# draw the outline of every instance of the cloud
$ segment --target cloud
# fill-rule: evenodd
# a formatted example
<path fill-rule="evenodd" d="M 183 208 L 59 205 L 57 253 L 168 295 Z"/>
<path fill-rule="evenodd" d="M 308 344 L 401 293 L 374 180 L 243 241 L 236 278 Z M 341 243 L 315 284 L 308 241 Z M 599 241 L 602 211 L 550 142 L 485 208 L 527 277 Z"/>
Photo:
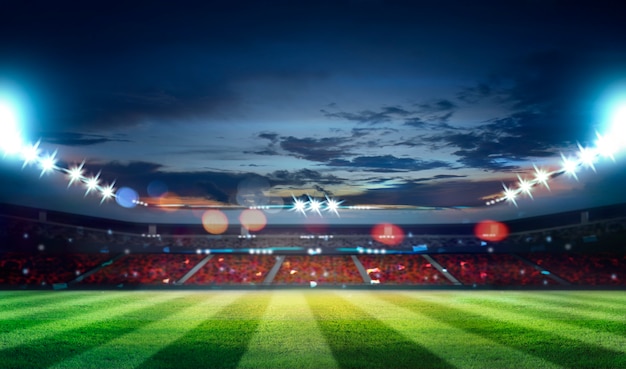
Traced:
<path fill-rule="evenodd" d="M 325 162 L 351 154 L 347 151 L 350 146 L 350 140 L 347 138 L 335 137 L 323 138 L 319 139 L 313 138 L 298 138 L 291 136 L 281 138 L 280 146 L 282 149 L 295 156 L 306 160 L 318 162 Z"/>
<path fill-rule="evenodd" d="M 396 122 L 408 126 L 419 128 L 439 128 L 447 123 L 457 109 L 456 104 L 446 99 L 440 99 L 429 102 L 425 102 L 413 104 L 413 108 L 406 108 L 399 105 L 391 106 L 385 106 L 377 110 L 365 110 L 358 112 L 332 112 L 322 109 L 321 111 L 326 118 L 343 120 L 372 126 Z"/>
<path fill-rule="evenodd" d="M 347 204 L 372 204 L 408 205 L 415 206 L 444 207 L 463 207 L 484 206 L 484 201 L 480 199 L 486 195 L 497 191 L 502 188 L 500 181 L 475 181 L 452 178 L 448 181 L 441 177 L 442 180 L 431 183 L 426 183 L 420 179 L 400 182 L 397 180 L 389 179 L 388 183 L 392 183 L 379 188 L 369 189 L 361 194 L 344 197 Z"/>
<path fill-rule="evenodd" d="M 324 174 L 318 171 L 307 169 L 303 169 L 295 171 L 280 170 L 269 173 L 267 177 L 273 185 L 289 185 L 300 186 L 311 183 L 318 185 L 331 185 L 342 184 L 346 181 L 334 175 Z"/>
<path fill-rule="evenodd" d="M 410 158 L 398 158 L 392 155 L 384 155 L 380 156 L 360 156 L 349 160 L 335 159 L 328 162 L 329 166 L 350 168 L 375 169 L 381 172 L 414 171 L 418 171 L 439 168 L 449 168 L 450 164 L 449 163 L 437 160 L 418 160 Z"/>
<path fill-rule="evenodd" d="M 42 142 L 58 145 L 71 146 L 86 146 L 99 144 L 109 142 L 131 142 L 130 140 L 118 138 L 111 138 L 111 137 L 102 135 L 86 134 L 71 132 L 43 132 L 39 134 Z"/>
<path fill-rule="evenodd" d="M 366 110 L 355 113 L 345 112 L 332 112 L 322 109 L 321 111 L 325 117 L 355 122 L 361 124 L 375 125 L 383 123 L 387 123 L 396 120 L 412 115 L 413 113 L 399 106 L 386 106 L 377 111 Z"/>

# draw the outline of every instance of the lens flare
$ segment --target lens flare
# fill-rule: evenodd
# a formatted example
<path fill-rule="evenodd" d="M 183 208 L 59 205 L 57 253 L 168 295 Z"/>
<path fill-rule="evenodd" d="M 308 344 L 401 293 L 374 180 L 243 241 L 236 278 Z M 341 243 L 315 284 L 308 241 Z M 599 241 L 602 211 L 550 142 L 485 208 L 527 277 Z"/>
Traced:
<path fill-rule="evenodd" d="M 243 226 L 250 231 L 256 232 L 262 230 L 267 224 L 267 219 L 265 215 L 261 210 L 251 209 L 243 210 L 239 218 L 240 221 Z"/>
<path fill-rule="evenodd" d="M 229 224 L 227 216 L 223 212 L 219 210 L 211 209 L 203 213 L 202 220 L 202 224 L 204 228 L 207 232 L 212 234 L 217 235 L 224 233 L 227 229 Z"/>

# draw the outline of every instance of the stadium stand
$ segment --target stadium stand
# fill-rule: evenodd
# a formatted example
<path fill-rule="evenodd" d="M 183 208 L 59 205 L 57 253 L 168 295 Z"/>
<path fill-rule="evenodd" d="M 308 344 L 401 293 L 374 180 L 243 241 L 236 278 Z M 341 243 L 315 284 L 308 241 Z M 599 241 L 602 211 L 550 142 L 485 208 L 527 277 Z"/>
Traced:
<path fill-rule="evenodd" d="M 102 254 L 83 254 L 71 253 L 63 254 L 21 253 L 11 252 L 0 255 L 0 284 L 11 285 L 48 286 L 57 283 L 66 283 L 91 270 L 100 264 L 110 259 L 110 256 Z"/>
<path fill-rule="evenodd" d="M 575 285 L 596 286 L 621 285 L 626 285 L 626 255 L 607 254 L 559 253 L 531 253 L 520 255 L 543 268 Z"/>
<path fill-rule="evenodd" d="M 532 266 L 513 256 L 508 254 L 436 254 L 438 255 L 430 255 L 445 268 L 464 285 L 520 286 L 533 286 L 558 284 L 556 281 L 543 274 Z"/>
<path fill-rule="evenodd" d="M 364 281 L 356 266 L 349 256 L 327 256 L 323 255 L 305 256 L 293 256 L 289 255 L 283 262 L 280 269 L 272 282 L 277 285 L 294 284 L 310 284 L 310 281 L 322 285 L 364 284 Z"/>
<path fill-rule="evenodd" d="M 221 254 L 217 255 L 213 255 L 209 261 L 186 281 L 184 285 L 221 285 L 244 284 L 261 284 L 265 279 L 269 271 L 275 263 L 275 257 L 267 255 L 244 255 Z"/>
<path fill-rule="evenodd" d="M 435 285 L 449 285 L 452 283 L 446 278 L 430 263 L 421 255 L 367 255 L 358 257 L 370 277 L 374 283 L 387 284 Z"/>
<path fill-rule="evenodd" d="M 108 265 L 104 265 L 94 273 L 82 279 L 81 283 L 86 284 L 109 285 L 162 285 L 173 284 L 178 280 L 198 262 L 203 258 L 199 255 L 169 254 L 129 254 L 116 259 Z"/>

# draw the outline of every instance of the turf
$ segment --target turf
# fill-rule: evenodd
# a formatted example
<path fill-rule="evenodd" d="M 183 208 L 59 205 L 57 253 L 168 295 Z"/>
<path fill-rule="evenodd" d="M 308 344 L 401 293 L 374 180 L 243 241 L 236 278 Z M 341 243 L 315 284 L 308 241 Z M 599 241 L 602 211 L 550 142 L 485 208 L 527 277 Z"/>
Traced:
<path fill-rule="evenodd" d="M 626 368 L 626 294 L 622 291 L 382 291 L 316 290 L 286 291 L 47 291 L 0 291 L 0 368 L 394 368 Z"/>

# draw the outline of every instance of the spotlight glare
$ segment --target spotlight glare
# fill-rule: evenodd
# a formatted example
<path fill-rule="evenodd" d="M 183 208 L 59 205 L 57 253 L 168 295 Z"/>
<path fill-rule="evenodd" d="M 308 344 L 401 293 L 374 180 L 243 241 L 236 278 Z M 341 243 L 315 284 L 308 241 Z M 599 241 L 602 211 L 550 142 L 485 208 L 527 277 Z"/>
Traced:
<path fill-rule="evenodd" d="M 299 212 L 306 216 L 306 203 L 301 200 L 296 198 L 292 195 L 293 199 L 294 199 L 293 206 L 292 210 Z"/>
<path fill-rule="evenodd" d="M 579 164 L 578 162 L 565 157 L 561 154 L 563 162 L 563 171 L 568 174 L 572 176 L 577 180 L 578 180 L 578 178 L 576 172 Z"/>
<path fill-rule="evenodd" d="M 67 170 L 68 176 L 69 174 L 70 180 L 68 186 L 68 187 L 72 185 L 75 181 L 81 181 L 85 180 L 83 176 L 83 172 L 84 160 L 79 166 L 75 166 Z"/>
<path fill-rule="evenodd" d="M 517 207 L 516 197 L 518 192 L 509 188 L 505 185 L 503 183 L 504 193 L 503 191 L 504 197 L 504 199 L 511 202 Z"/>
<path fill-rule="evenodd" d="M 519 182 L 519 191 L 520 191 L 527 194 L 529 197 L 533 198 L 531 191 L 533 186 L 532 182 L 525 180 L 518 176 Z"/>
<path fill-rule="evenodd" d="M 45 157 L 40 159 L 41 172 L 40 177 L 41 177 L 45 174 L 52 171 L 52 170 L 56 169 L 56 160 L 55 158 L 56 154 L 56 150 L 54 153 Z"/>
<path fill-rule="evenodd" d="M 333 199 L 326 197 L 326 211 L 335 213 L 338 217 L 339 216 L 338 209 L 341 203 Z"/>
<path fill-rule="evenodd" d="M 114 186 L 115 184 L 115 180 L 112 184 L 104 186 L 101 191 L 101 194 L 102 198 L 100 203 L 102 204 L 105 201 L 115 196 L 115 190 Z"/>
<path fill-rule="evenodd" d="M 320 211 L 321 205 L 321 204 L 317 199 L 313 199 L 309 198 L 309 203 L 308 201 L 310 211 L 315 212 L 319 215 L 321 215 Z"/>
<path fill-rule="evenodd" d="M 619 151 L 619 146 L 614 138 L 608 138 L 603 136 L 596 132 L 597 139 L 596 144 L 596 149 L 600 155 L 606 158 L 610 158 L 615 161 L 614 155 Z"/>
<path fill-rule="evenodd" d="M 95 176 L 93 176 L 85 180 L 85 184 L 87 188 L 85 195 L 85 196 L 91 192 L 92 191 L 98 188 L 99 184 L 99 179 L 100 173 L 99 173 Z"/>
<path fill-rule="evenodd" d="M 33 145 L 29 145 L 22 148 L 22 155 L 24 162 L 22 168 L 38 160 L 40 151 L 38 147 L 40 143 L 39 141 Z"/>
<path fill-rule="evenodd" d="M 20 131 L 19 131 L 17 119 L 12 109 L 4 103 L 0 103 L 0 147 L 4 152 L 5 155 L 9 155 L 19 153 L 22 147 L 22 139 Z"/>
<path fill-rule="evenodd" d="M 581 163 L 587 167 L 591 168 L 595 172 L 595 168 L 594 164 L 596 160 L 597 155 L 596 151 L 586 147 L 582 147 L 579 143 L 578 148 L 579 146 L 579 153 L 578 155 L 581 162 Z"/>
<path fill-rule="evenodd" d="M 544 186 L 549 190 L 550 190 L 550 188 L 548 182 L 550 175 L 547 171 L 540 169 L 535 166 L 534 165 L 535 171 L 535 181 L 536 183 L 540 183 Z"/>

